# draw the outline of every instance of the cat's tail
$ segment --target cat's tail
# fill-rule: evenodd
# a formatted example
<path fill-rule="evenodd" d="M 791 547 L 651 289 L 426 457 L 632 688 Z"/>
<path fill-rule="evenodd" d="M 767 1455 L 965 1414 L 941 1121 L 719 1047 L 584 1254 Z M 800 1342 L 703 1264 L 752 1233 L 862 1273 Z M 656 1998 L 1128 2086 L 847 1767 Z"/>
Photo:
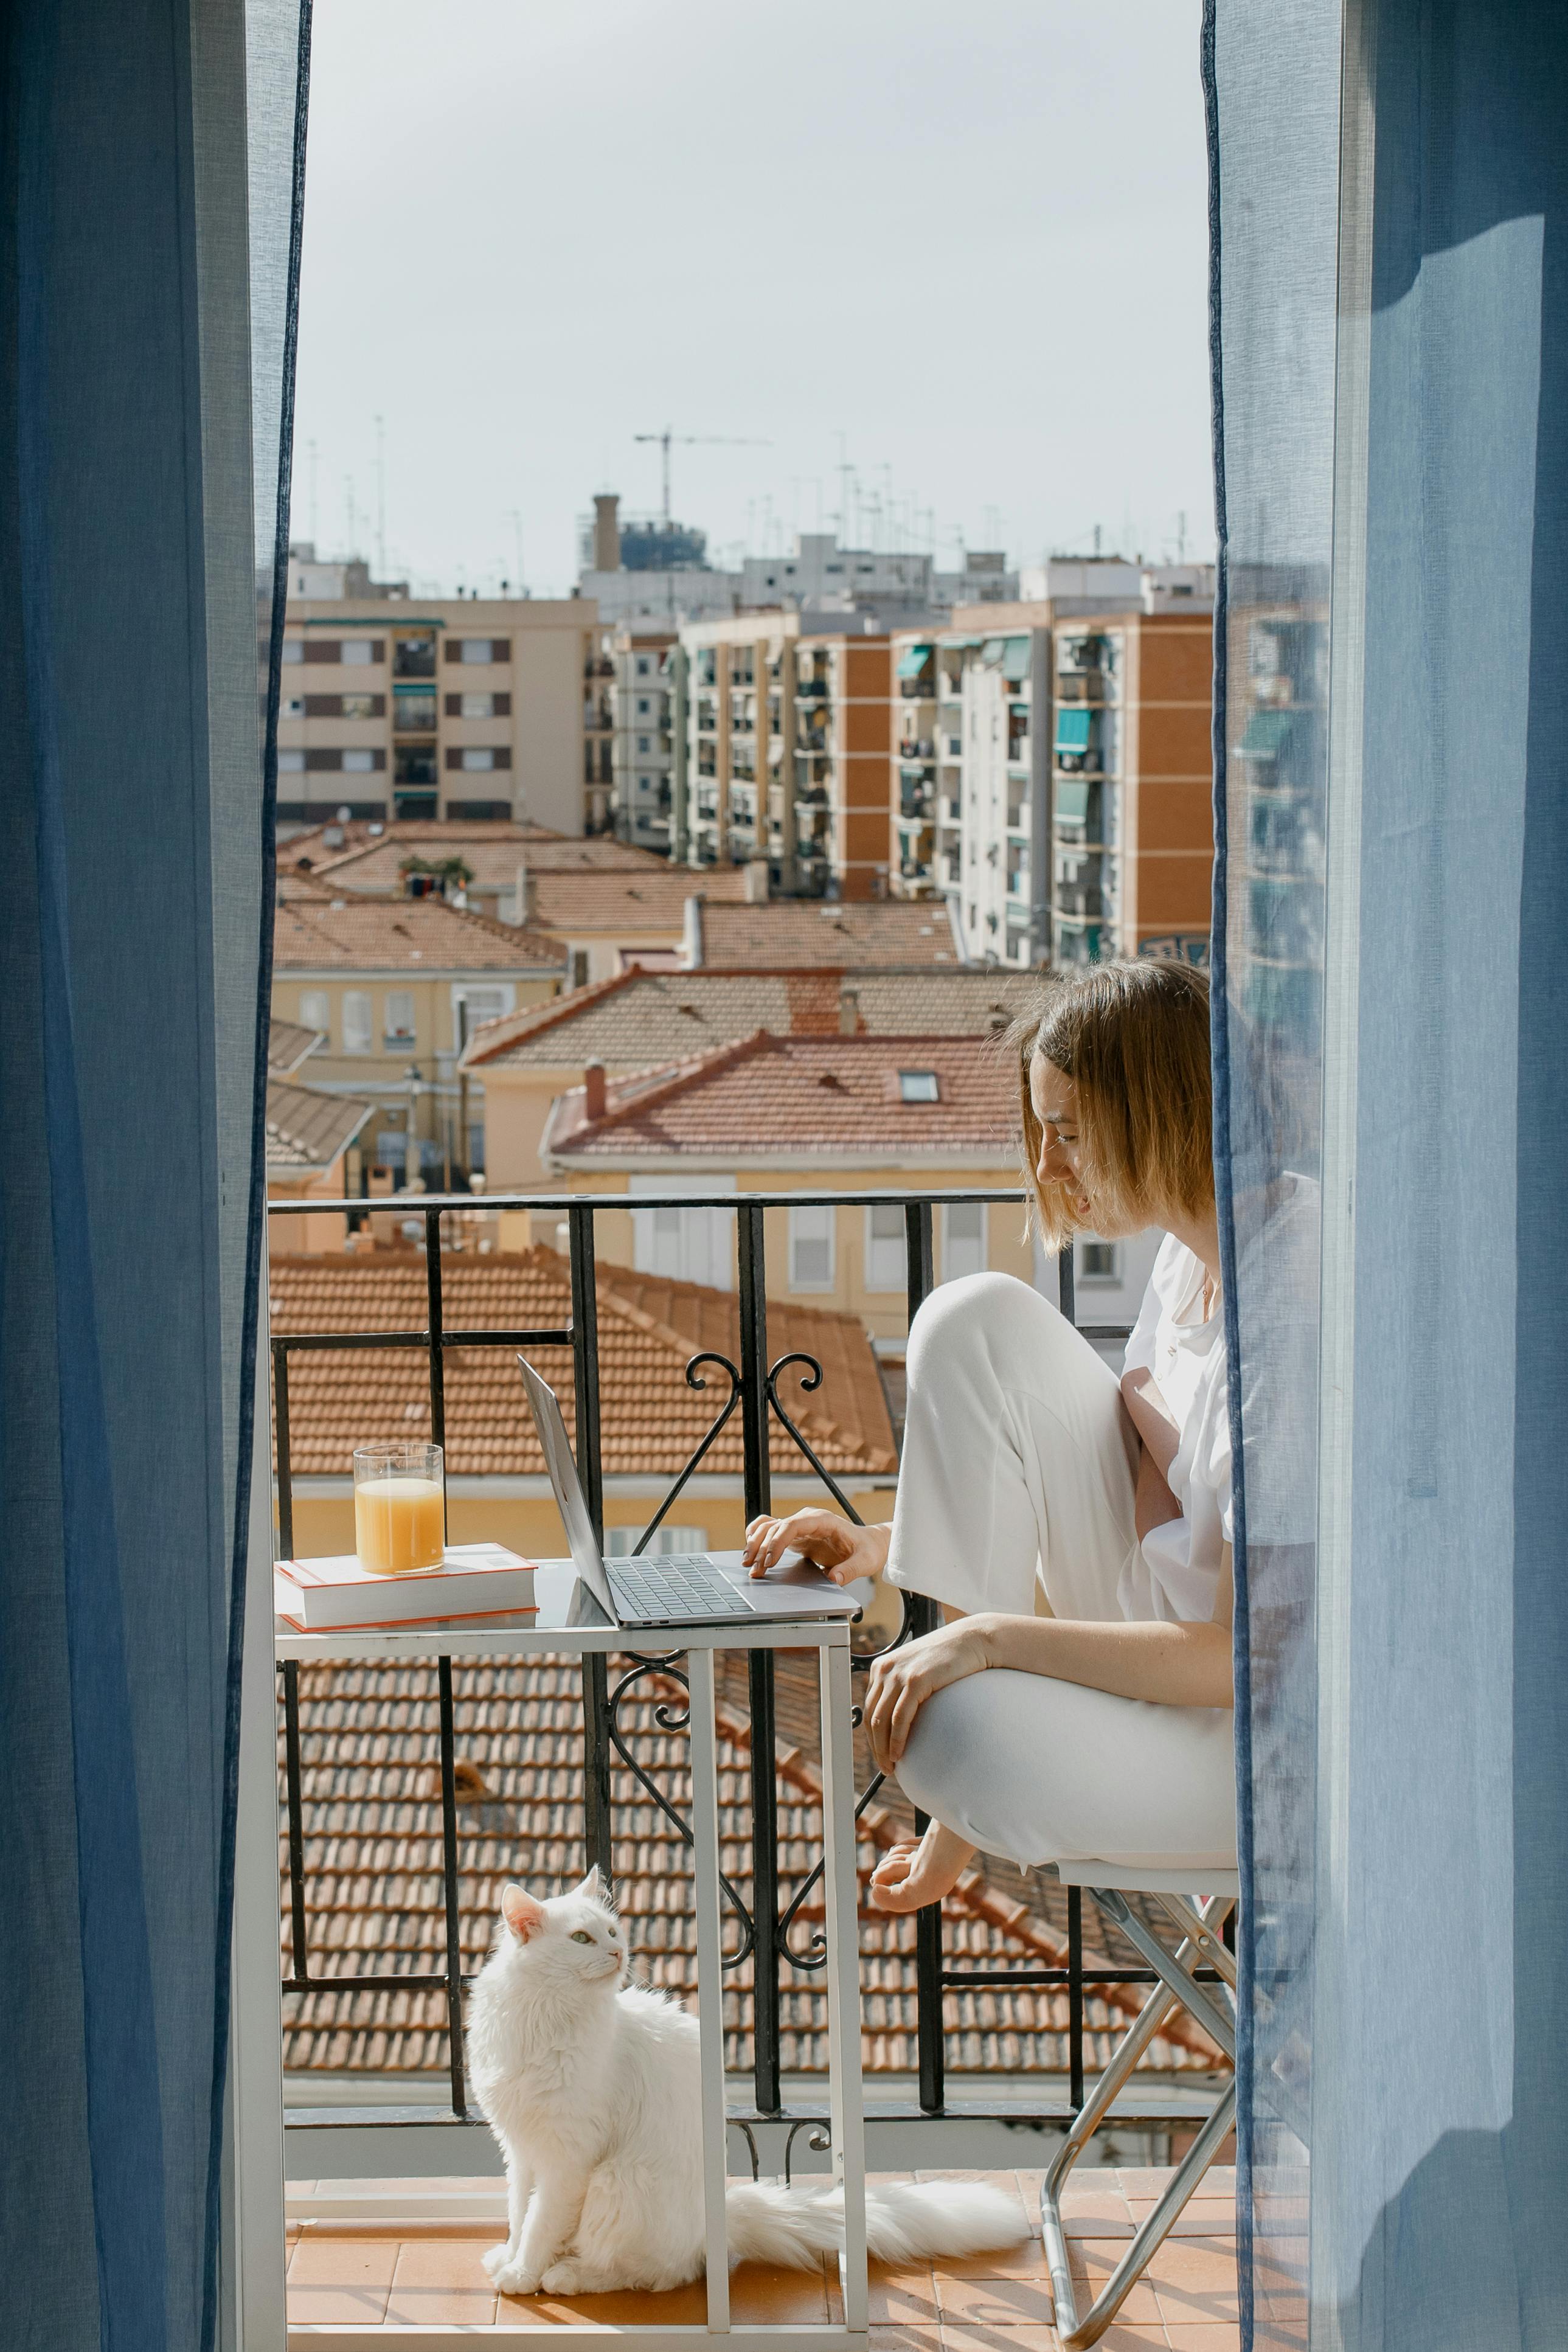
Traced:
<path fill-rule="evenodd" d="M 957 2181 L 877 2187 L 867 2191 L 868 2244 L 871 2256 L 892 2264 L 936 2255 L 963 2255 L 1016 2244 L 1029 2234 L 1029 2225 L 1018 2201 L 982 2184 Z M 731 2259 L 809 2268 L 819 2253 L 837 2250 L 843 2244 L 843 2197 L 839 2189 L 813 2189 L 768 2182 L 731 2183 L 726 2194 Z"/>

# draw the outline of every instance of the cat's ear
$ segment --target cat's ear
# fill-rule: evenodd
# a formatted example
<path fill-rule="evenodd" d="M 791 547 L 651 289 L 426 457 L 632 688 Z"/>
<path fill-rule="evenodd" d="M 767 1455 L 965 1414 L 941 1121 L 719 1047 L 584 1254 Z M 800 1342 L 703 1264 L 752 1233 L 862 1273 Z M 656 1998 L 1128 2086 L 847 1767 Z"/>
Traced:
<path fill-rule="evenodd" d="M 518 1885 L 510 1884 L 503 1888 L 501 1899 L 501 1914 L 507 1927 L 519 1942 L 526 1943 L 543 1925 L 547 1916 L 545 1906 Z"/>
<path fill-rule="evenodd" d="M 610 1886 L 602 1874 L 597 1864 L 594 1864 L 581 1884 L 577 1891 L 610 1909 L 615 1909 L 614 1896 Z"/>

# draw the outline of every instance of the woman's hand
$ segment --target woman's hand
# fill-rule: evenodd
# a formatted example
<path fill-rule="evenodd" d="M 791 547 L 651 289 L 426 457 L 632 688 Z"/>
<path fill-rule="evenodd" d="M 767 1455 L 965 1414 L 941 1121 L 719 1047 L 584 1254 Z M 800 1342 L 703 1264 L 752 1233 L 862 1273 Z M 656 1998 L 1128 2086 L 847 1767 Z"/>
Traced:
<path fill-rule="evenodd" d="M 753 1578 L 763 1576 L 790 1549 L 797 1551 L 823 1570 L 832 1581 L 841 1585 L 882 1574 L 888 1557 L 891 1531 L 890 1525 L 858 1527 L 828 1509 L 811 1507 L 784 1517 L 762 1517 L 747 1528 L 742 1559 Z"/>
<path fill-rule="evenodd" d="M 987 1667 L 993 1620 L 984 1614 L 962 1617 L 875 1660 L 870 1671 L 863 1717 L 878 1769 L 891 1772 L 904 1753 L 920 1706 L 940 1688 Z"/>

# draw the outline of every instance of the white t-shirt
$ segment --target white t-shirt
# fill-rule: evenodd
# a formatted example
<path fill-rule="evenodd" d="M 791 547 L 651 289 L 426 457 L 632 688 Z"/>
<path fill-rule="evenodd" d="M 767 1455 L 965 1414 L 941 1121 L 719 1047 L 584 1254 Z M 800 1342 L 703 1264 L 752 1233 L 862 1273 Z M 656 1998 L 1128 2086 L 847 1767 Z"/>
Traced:
<path fill-rule="evenodd" d="M 1124 1369 L 1150 1370 L 1181 1433 L 1166 1480 L 1183 1515 L 1147 1534 L 1127 1560 L 1119 1584 L 1118 1601 L 1124 1620 L 1209 1622 L 1215 1613 L 1225 1544 L 1231 1540 L 1231 1454 L 1224 1311 L 1217 1299 L 1206 1318 L 1203 1315 L 1204 1265 L 1190 1249 L 1169 1234 L 1161 1245 L 1136 1324 L 1127 1343 Z"/>

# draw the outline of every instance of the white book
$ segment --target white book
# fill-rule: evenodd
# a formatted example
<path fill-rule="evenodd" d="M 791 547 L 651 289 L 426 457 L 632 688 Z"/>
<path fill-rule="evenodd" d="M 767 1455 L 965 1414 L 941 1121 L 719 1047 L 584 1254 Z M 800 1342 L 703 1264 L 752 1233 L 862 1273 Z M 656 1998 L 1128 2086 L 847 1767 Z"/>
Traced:
<path fill-rule="evenodd" d="M 388 1576 L 365 1570 L 355 1555 L 277 1561 L 274 1566 L 275 1613 L 300 1632 L 375 1629 L 511 1615 L 534 1609 L 534 1565 L 498 1543 L 447 1545 L 440 1566 Z"/>

